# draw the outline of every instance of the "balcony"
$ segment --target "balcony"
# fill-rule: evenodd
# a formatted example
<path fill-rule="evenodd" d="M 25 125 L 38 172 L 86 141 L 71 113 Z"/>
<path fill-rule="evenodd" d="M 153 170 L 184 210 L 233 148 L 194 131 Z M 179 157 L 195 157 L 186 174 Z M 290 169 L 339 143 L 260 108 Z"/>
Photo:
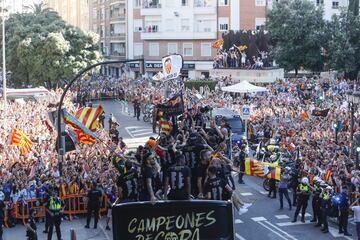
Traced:
<path fill-rule="evenodd" d="M 212 1 L 198 0 L 197 1 L 195 0 L 194 5 L 194 14 L 216 14 L 217 12 L 216 4 L 215 1 Z"/>
<path fill-rule="evenodd" d="M 188 40 L 195 39 L 193 40 L 208 39 L 216 39 L 217 37 L 217 33 L 215 32 L 194 32 L 188 31 L 190 32 L 145 32 L 141 33 L 141 39 L 144 40 L 174 40 L 178 39 L 183 40 Z"/>
<path fill-rule="evenodd" d="M 141 10 L 141 15 L 143 16 L 160 15 L 161 15 L 161 3 L 157 0 L 150 1 L 146 0 L 147 1 L 143 1 L 143 8 Z"/>

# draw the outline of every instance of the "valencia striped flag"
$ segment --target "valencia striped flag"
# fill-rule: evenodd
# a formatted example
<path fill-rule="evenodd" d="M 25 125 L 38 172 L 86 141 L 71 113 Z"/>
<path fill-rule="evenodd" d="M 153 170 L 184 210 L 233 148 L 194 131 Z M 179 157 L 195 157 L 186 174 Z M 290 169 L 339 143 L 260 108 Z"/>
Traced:
<path fill-rule="evenodd" d="M 10 145 L 14 145 L 18 147 L 20 150 L 22 155 L 26 155 L 29 151 L 33 143 L 32 142 L 22 131 L 15 128 L 11 131 L 9 138 L 9 141 Z"/>
<path fill-rule="evenodd" d="M 262 162 L 255 160 L 247 158 L 245 161 L 245 174 L 253 176 L 263 177 L 264 178 L 280 180 L 281 174 L 281 169 L 278 165 L 277 163 L 272 163 Z"/>
<path fill-rule="evenodd" d="M 69 121 L 69 117 L 63 121 L 73 127 L 76 134 L 79 142 L 86 144 L 91 144 L 95 142 L 95 138 L 85 133 L 84 128 L 84 127 L 92 132 L 95 132 L 99 126 L 98 120 L 97 120 L 99 116 L 103 113 L 104 110 L 102 105 L 100 105 L 96 108 L 85 107 L 80 109 L 76 112 L 75 117 L 82 125 L 83 126 L 78 126 L 75 121 Z"/>
<path fill-rule="evenodd" d="M 331 176 L 331 169 L 328 168 L 325 173 L 324 178 L 325 181 L 328 182 Z"/>

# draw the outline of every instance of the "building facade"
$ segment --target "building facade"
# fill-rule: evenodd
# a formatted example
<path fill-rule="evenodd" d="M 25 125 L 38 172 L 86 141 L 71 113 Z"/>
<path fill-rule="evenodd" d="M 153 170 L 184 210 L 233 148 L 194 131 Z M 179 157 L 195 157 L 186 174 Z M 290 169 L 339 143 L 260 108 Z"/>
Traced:
<path fill-rule="evenodd" d="M 224 0 L 128 0 L 128 21 L 127 36 L 128 44 L 127 49 L 129 59 L 141 56 L 145 57 L 147 70 L 150 74 L 154 74 L 161 70 L 161 58 L 166 55 L 175 53 L 183 55 L 184 61 L 183 75 L 187 76 L 192 79 L 199 79 L 202 75 L 208 76 L 209 70 L 213 68 L 213 59 L 216 54 L 216 49 L 212 49 L 212 43 L 218 39 L 229 30 L 254 29 L 258 28 L 265 23 L 266 0 L 241 0 L 236 1 Z M 129 66 L 137 71 L 135 63 Z"/>
<path fill-rule="evenodd" d="M 91 0 L 44 0 L 45 6 L 54 10 L 54 11 L 58 12 L 61 17 L 68 23 L 81 29 L 84 31 L 89 31 L 89 1 Z"/>
<path fill-rule="evenodd" d="M 7 9 L 10 14 L 17 13 L 22 13 L 31 11 L 31 7 L 35 5 L 35 4 L 39 4 L 42 3 L 42 0 L 5 0 L 5 9 Z M 0 5 L 2 4 L 1 2 Z"/>
<path fill-rule="evenodd" d="M 106 60 L 119 60 L 127 58 L 127 2 L 126 0 L 89 0 L 90 18 L 90 27 L 92 31 L 98 33 L 100 37 L 100 48 L 105 59 Z M 110 65 L 102 67 L 102 74 L 118 76 L 121 74 L 121 65 Z"/>

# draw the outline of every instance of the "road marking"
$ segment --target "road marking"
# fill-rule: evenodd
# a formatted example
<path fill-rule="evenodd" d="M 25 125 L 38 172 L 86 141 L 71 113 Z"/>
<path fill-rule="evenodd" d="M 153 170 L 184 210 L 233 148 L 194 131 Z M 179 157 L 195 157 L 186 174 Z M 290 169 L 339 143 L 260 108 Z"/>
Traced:
<path fill-rule="evenodd" d="M 153 134 L 153 131 L 147 131 L 149 132 L 137 133 L 137 134 L 135 133 L 131 134 L 135 137 L 146 135 L 150 135 Z"/>
<path fill-rule="evenodd" d="M 278 219 L 286 219 L 291 218 L 289 216 L 285 215 L 276 215 L 274 216 Z"/>
<path fill-rule="evenodd" d="M 266 221 L 267 219 L 263 217 L 255 217 L 250 219 L 254 220 L 252 221 L 258 222 L 262 221 Z"/>
<path fill-rule="evenodd" d="M 260 193 L 265 195 L 268 194 L 268 191 L 260 191 Z"/>
<path fill-rule="evenodd" d="M 249 196 L 254 195 L 250 192 L 246 192 L 244 193 L 240 193 L 240 195 L 245 196 Z"/>
<path fill-rule="evenodd" d="M 296 240 L 296 238 L 288 233 L 284 231 L 268 221 L 263 221 L 265 222 L 258 222 L 261 223 L 265 223 L 269 225 L 275 229 L 276 230 L 282 233 L 288 237 L 289 239 Z"/>
<path fill-rule="evenodd" d="M 240 240 L 247 240 L 241 236 L 237 233 L 235 233 L 236 238 Z"/>
<path fill-rule="evenodd" d="M 131 127 L 125 127 L 126 132 L 128 133 L 131 138 L 135 138 L 134 137 L 130 131 L 129 129 L 134 129 Z"/>
<path fill-rule="evenodd" d="M 286 236 L 284 236 L 271 228 L 272 227 L 267 226 L 266 224 L 261 221 L 258 222 L 258 223 L 269 230 L 270 231 L 277 235 L 281 238 L 285 240 L 287 240 L 289 239 L 284 237 Z"/>
<path fill-rule="evenodd" d="M 352 240 L 352 238 L 347 236 L 342 235 L 344 234 L 339 234 L 337 229 L 334 228 L 329 226 L 328 228 L 331 235 L 335 238 L 341 237 L 349 240 Z"/>
<path fill-rule="evenodd" d="M 312 215 L 308 213 L 305 213 L 305 217 L 311 217 Z"/>
<path fill-rule="evenodd" d="M 298 222 L 290 222 L 276 223 L 276 225 L 280 226 L 278 227 L 293 226 L 300 225 L 311 224 L 311 222 L 306 222 L 304 223 L 300 221 L 296 221 Z"/>
<path fill-rule="evenodd" d="M 142 128 L 144 129 L 133 130 L 130 132 L 135 133 L 142 132 L 151 130 L 151 128 Z"/>
<path fill-rule="evenodd" d="M 243 221 L 239 219 L 235 219 L 235 224 L 239 224 L 243 223 Z"/>

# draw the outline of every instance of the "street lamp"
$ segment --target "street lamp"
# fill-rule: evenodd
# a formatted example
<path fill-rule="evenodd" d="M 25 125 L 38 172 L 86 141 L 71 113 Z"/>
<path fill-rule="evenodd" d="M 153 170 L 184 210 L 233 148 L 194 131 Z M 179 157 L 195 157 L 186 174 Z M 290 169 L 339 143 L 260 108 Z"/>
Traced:
<path fill-rule="evenodd" d="M 62 169 L 63 159 L 66 151 L 65 146 L 65 129 L 62 111 L 62 105 L 66 94 L 75 81 L 79 79 L 83 74 L 94 68 L 98 66 L 113 64 L 116 64 L 132 62 L 139 62 L 139 66 L 140 74 L 144 74 L 146 70 L 145 66 L 145 62 L 144 59 L 135 59 L 131 60 L 120 60 L 100 62 L 89 66 L 79 71 L 77 75 L 68 83 L 64 90 L 64 91 L 61 96 L 57 112 L 57 130 L 58 134 L 57 139 L 58 159 L 59 170 L 61 177 L 62 175 Z"/>
<path fill-rule="evenodd" d="M 5 47 L 5 11 L 6 13 L 5 4 L 5 0 L 3 0 L 2 3 L 1 9 L 2 21 L 2 63 L 3 67 L 2 67 L 3 85 L 3 97 L 6 105 L 7 96 L 6 85 L 7 87 L 6 78 L 6 61 L 5 52 L 6 54 Z"/>

